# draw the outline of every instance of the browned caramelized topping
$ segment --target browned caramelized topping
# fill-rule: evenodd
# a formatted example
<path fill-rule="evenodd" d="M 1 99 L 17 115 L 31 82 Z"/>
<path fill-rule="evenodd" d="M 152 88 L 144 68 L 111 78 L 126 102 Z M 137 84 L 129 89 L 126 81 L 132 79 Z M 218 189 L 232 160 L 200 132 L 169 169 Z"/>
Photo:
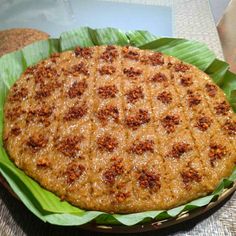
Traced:
<path fill-rule="evenodd" d="M 80 56 L 87 59 L 92 58 L 92 50 L 93 49 L 89 48 L 84 47 L 86 48 L 79 47 L 76 47 L 74 51 L 76 56 Z"/>
<path fill-rule="evenodd" d="M 138 141 L 132 144 L 132 145 L 129 150 L 131 152 L 135 154 L 140 155 L 144 154 L 145 152 L 149 152 L 153 153 L 154 151 L 154 141 L 152 140 L 146 140 L 144 141 Z"/>
<path fill-rule="evenodd" d="M 125 68 L 123 69 L 123 73 L 128 77 L 134 79 L 135 79 L 142 74 L 142 70 L 138 69 L 133 68 L 135 67 L 131 67 L 129 68 Z"/>
<path fill-rule="evenodd" d="M 149 59 L 148 56 L 144 55 L 143 54 L 140 58 L 140 62 L 143 64 L 147 65 L 149 63 Z"/>
<path fill-rule="evenodd" d="M 186 76 L 181 76 L 180 83 L 182 86 L 187 87 L 191 86 L 193 83 L 192 76 L 188 75 L 184 75 Z"/>
<path fill-rule="evenodd" d="M 157 73 L 153 76 L 150 78 L 149 77 L 149 81 L 154 82 L 163 83 L 161 82 L 166 83 L 168 80 L 165 74 L 158 72 L 160 73 Z"/>
<path fill-rule="evenodd" d="M 26 143 L 27 146 L 34 152 L 36 152 L 43 148 L 47 145 L 48 141 L 48 140 L 44 135 L 40 134 L 37 134 L 30 136 Z"/>
<path fill-rule="evenodd" d="M 198 171 L 192 168 L 193 167 L 190 167 L 186 168 L 182 173 L 181 171 L 181 176 L 184 184 L 187 186 L 192 182 L 199 182 L 201 181 L 201 177 L 198 172 Z"/>
<path fill-rule="evenodd" d="M 60 57 L 60 53 L 54 53 L 52 54 L 51 54 L 50 58 L 53 63 L 56 63 L 58 57 L 59 59 Z"/>
<path fill-rule="evenodd" d="M 187 65 L 182 63 L 179 63 L 174 65 L 174 70 L 177 72 L 185 72 L 191 68 Z"/>
<path fill-rule="evenodd" d="M 75 157 L 79 150 L 80 150 L 80 146 L 79 146 L 82 140 L 83 140 L 83 136 L 69 136 L 64 138 L 57 143 L 56 144 L 56 149 L 66 156 L 71 157 Z"/>
<path fill-rule="evenodd" d="M 102 151 L 113 152 L 116 147 L 117 149 L 118 143 L 116 138 L 109 135 L 105 135 L 103 136 L 98 138 L 97 141 L 98 149 Z"/>
<path fill-rule="evenodd" d="M 110 75 L 115 73 L 116 69 L 114 66 L 109 65 L 105 65 L 103 66 L 99 69 L 99 73 L 102 75 Z"/>
<path fill-rule="evenodd" d="M 136 114 L 127 116 L 125 120 L 126 125 L 130 128 L 134 129 L 134 130 L 136 129 L 143 124 L 148 123 L 150 120 L 150 115 L 147 110 L 141 109 L 139 109 L 139 110 Z"/>
<path fill-rule="evenodd" d="M 223 157 L 227 154 L 227 150 L 226 147 L 221 144 L 212 143 L 211 145 L 210 143 L 210 149 L 208 154 L 210 158 L 211 165 L 214 166 L 215 161 L 218 160 L 222 159 L 222 157 Z"/>
<path fill-rule="evenodd" d="M 222 101 L 224 102 L 219 103 L 214 107 L 217 115 L 227 115 L 227 114 L 230 109 L 230 107 L 226 101 Z"/>
<path fill-rule="evenodd" d="M 74 162 L 73 162 L 69 164 L 66 171 L 67 178 L 67 182 L 69 183 L 73 183 L 74 181 L 79 179 L 82 174 L 84 173 L 85 169 L 84 165 Z"/>
<path fill-rule="evenodd" d="M 217 86 L 216 85 L 207 83 L 205 86 L 207 92 L 209 96 L 214 97 L 216 96 L 217 92 Z"/>
<path fill-rule="evenodd" d="M 224 123 L 223 127 L 224 131 L 229 135 L 236 135 L 236 121 L 232 121 L 228 120 Z"/>
<path fill-rule="evenodd" d="M 105 99 L 109 98 L 113 98 L 116 97 L 116 94 L 118 91 L 117 87 L 114 85 L 106 85 L 108 86 L 103 86 L 98 88 L 98 93 L 99 97 Z"/>
<path fill-rule="evenodd" d="M 38 168 L 39 167 L 42 168 L 49 167 L 50 165 L 50 160 L 49 162 L 48 158 L 41 158 L 39 159 L 38 159 L 36 164 Z"/>
<path fill-rule="evenodd" d="M 39 87 L 41 88 L 35 91 L 36 95 L 35 94 L 35 99 L 40 99 L 50 96 L 52 91 L 49 86 L 43 85 Z"/>
<path fill-rule="evenodd" d="M 166 116 L 162 119 L 161 120 L 162 126 L 166 129 L 167 133 L 173 133 L 175 131 L 177 124 L 178 126 L 180 122 L 180 118 L 179 115 L 168 115 Z"/>
<path fill-rule="evenodd" d="M 33 75 L 35 71 L 37 68 L 37 66 L 35 65 L 33 66 L 31 66 L 27 68 L 24 72 L 25 75 Z"/>
<path fill-rule="evenodd" d="M 19 106 L 16 107 L 14 107 L 10 110 L 7 110 L 6 113 L 6 118 L 12 121 L 16 120 L 18 118 L 23 114 L 26 112 Z"/>
<path fill-rule="evenodd" d="M 124 173 L 124 167 L 122 162 L 123 160 L 124 159 L 120 158 L 116 160 L 115 161 L 111 166 L 110 168 L 105 171 L 103 175 L 103 180 L 104 178 L 105 183 L 110 184 L 110 185 L 115 183 L 115 178 L 120 175 Z"/>
<path fill-rule="evenodd" d="M 51 80 L 58 77 L 58 73 L 56 69 L 50 66 L 38 66 L 34 71 L 34 76 L 36 85 L 38 83 L 44 83 L 45 81 L 50 79 Z"/>
<path fill-rule="evenodd" d="M 36 91 L 35 99 L 40 99 L 50 96 L 53 91 L 61 86 L 61 83 L 57 81 L 52 80 L 48 80 L 46 84 L 45 82 L 40 83 L 39 87 L 38 89 L 37 87 L 35 93 Z"/>
<path fill-rule="evenodd" d="M 50 121 L 48 119 L 53 113 L 53 111 L 54 107 L 51 107 L 43 104 L 42 106 L 37 109 L 33 110 L 30 110 L 27 115 L 26 122 L 28 123 L 36 120 L 38 122 L 43 123 L 46 127 L 50 125 Z"/>
<path fill-rule="evenodd" d="M 86 64 L 82 61 L 83 62 L 78 63 L 80 64 L 73 65 L 71 72 L 74 76 L 81 74 L 83 74 L 87 76 L 89 76 L 89 71 Z"/>
<path fill-rule="evenodd" d="M 201 100 L 201 95 L 199 93 L 195 93 L 195 95 L 192 91 L 188 90 L 188 101 L 189 107 L 193 107 L 198 105 L 200 104 L 202 99 Z"/>
<path fill-rule="evenodd" d="M 140 85 L 139 87 L 135 87 L 135 88 L 130 90 L 125 94 L 129 103 L 134 103 L 138 101 L 136 100 L 142 99 L 144 98 L 144 94 L 142 89 Z"/>
<path fill-rule="evenodd" d="M 145 189 L 149 189 L 153 191 L 157 191 L 161 186 L 160 179 L 160 175 L 155 173 L 152 171 L 151 171 L 144 170 L 140 171 L 138 179 L 140 187 L 144 188 Z"/>
<path fill-rule="evenodd" d="M 103 52 L 101 57 L 99 57 L 105 61 L 110 62 L 112 63 L 118 56 L 118 52 L 115 46 L 110 45 L 108 46 L 107 46 L 105 51 Z"/>
<path fill-rule="evenodd" d="M 119 111 L 117 107 L 112 105 L 108 105 L 98 111 L 97 116 L 100 121 L 105 124 L 110 120 L 108 119 L 111 119 L 115 121 L 116 122 L 118 122 L 119 118 Z"/>
<path fill-rule="evenodd" d="M 159 65 L 163 65 L 164 63 L 164 61 L 163 54 L 159 52 L 155 52 L 157 53 L 153 53 L 153 54 L 148 56 L 149 61 L 151 65 L 155 66 Z"/>
<path fill-rule="evenodd" d="M 27 97 L 28 93 L 28 89 L 26 88 L 22 88 L 18 89 L 16 83 L 12 88 L 11 95 L 9 97 L 9 101 L 15 102 L 20 101 L 26 97 Z"/>
<path fill-rule="evenodd" d="M 88 86 L 86 82 L 85 81 L 85 80 L 78 82 L 74 82 L 72 86 L 70 88 L 68 92 L 70 98 L 73 98 L 82 96 L 85 91 L 86 90 Z"/>
<path fill-rule="evenodd" d="M 115 198 L 118 203 L 122 203 L 123 202 L 129 197 L 130 197 L 130 193 L 128 192 L 121 192 L 119 191 L 115 196 Z"/>
<path fill-rule="evenodd" d="M 126 48 L 125 46 L 122 50 L 122 52 L 124 56 L 124 58 L 129 58 L 127 59 L 136 60 L 136 62 L 139 58 L 139 53 L 137 51 L 129 49 L 128 45 Z"/>
<path fill-rule="evenodd" d="M 164 91 L 160 93 L 157 97 L 158 100 L 165 104 L 170 104 L 172 101 L 172 96 L 170 92 Z"/>
<path fill-rule="evenodd" d="M 167 155 L 168 157 L 179 158 L 185 153 L 191 151 L 189 150 L 193 150 L 192 149 L 189 144 L 181 142 L 177 142 L 179 143 L 175 143 L 172 147 L 172 149 L 168 155 Z"/>
<path fill-rule="evenodd" d="M 196 127 L 200 130 L 202 131 L 206 131 L 211 125 L 212 123 L 212 119 L 210 117 L 202 116 L 198 118 L 195 126 Z"/>
<path fill-rule="evenodd" d="M 76 119 L 80 119 L 85 115 L 86 115 L 88 109 L 86 105 L 84 104 L 80 105 L 74 105 L 73 107 L 69 108 L 68 112 L 65 114 L 64 119 L 64 120 L 69 121 Z"/>
<path fill-rule="evenodd" d="M 21 129 L 18 127 L 13 127 L 11 130 L 11 134 L 15 136 L 19 136 L 17 135 L 21 134 Z"/>

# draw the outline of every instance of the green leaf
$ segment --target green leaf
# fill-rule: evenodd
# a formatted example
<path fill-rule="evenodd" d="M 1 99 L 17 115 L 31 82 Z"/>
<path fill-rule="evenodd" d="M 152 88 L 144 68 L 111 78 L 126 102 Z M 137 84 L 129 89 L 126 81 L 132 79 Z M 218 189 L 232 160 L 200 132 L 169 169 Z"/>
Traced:
<path fill-rule="evenodd" d="M 118 29 L 112 28 L 105 28 L 101 29 L 89 29 L 90 35 L 95 45 L 109 45 L 113 44 L 123 46 L 123 45 L 127 45 L 129 42 L 129 41 L 125 33 Z"/>
<path fill-rule="evenodd" d="M 132 31 L 125 33 L 115 28 L 93 29 L 87 27 L 83 27 L 72 31 L 62 33 L 59 39 L 51 39 L 34 43 L 21 50 L 5 55 L 0 58 L 0 171 L 6 179 L 13 190 L 30 211 L 43 221 L 58 225 L 81 225 L 93 220 L 99 224 L 121 224 L 129 226 L 139 223 L 145 223 L 152 219 L 161 220 L 176 216 L 182 212 L 189 211 L 206 205 L 217 198 L 225 189 L 231 186 L 236 179 L 236 167 L 230 177 L 222 181 L 211 195 L 197 199 L 187 204 L 165 211 L 152 211 L 129 214 L 108 214 L 103 212 L 93 211 L 85 211 L 73 206 L 67 202 L 61 200 L 54 194 L 44 189 L 36 182 L 15 166 L 10 160 L 3 147 L 2 133 L 3 131 L 3 111 L 5 99 L 9 89 L 27 67 L 32 65 L 49 56 L 53 53 L 73 49 L 77 46 L 86 47 L 96 45 L 116 44 L 117 45 L 131 45 L 145 49 L 160 51 L 169 55 L 174 56 L 203 70 L 224 90 L 230 103 L 235 110 L 236 108 L 236 75 L 228 71 L 228 64 L 215 58 L 214 53 L 201 43 L 184 39 L 168 38 L 158 38 L 146 31 Z"/>
<path fill-rule="evenodd" d="M 80 45 L 81 47 L 85 47 L 94 46 L 90 33 L 90 28 L 86 27 L 81 27 L 81 28 L 71 31 L 62 33 L 60 37 L 60 51 L 70 50 L 75 48 L 76 46 Z"/>
<path fill-rule="evenodd" d="M 130 44 L 134 46 L 139 47 L 142 45 L 146 44 L 158 38 L 158 37 L 155 36 L 148 32 L 148 31 L 137 30 L 135 31 L 130 31 L 126 33 L 127 37 L 129 38 Z"/>

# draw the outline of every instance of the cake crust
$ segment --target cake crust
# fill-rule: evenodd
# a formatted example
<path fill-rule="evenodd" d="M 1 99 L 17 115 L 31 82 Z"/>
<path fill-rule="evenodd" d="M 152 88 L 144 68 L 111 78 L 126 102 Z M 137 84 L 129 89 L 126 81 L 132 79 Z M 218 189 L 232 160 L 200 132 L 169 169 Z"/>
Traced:
<path fill-rule="evenodd" d="M 89 210 L 96 210 L 113 213 L 128 213 L 155 210 L 169 209 L 208 194 L 213 191 L 221 179 L 230 175 L 236 162 L 236 118 L 222 90 L 202 71 L 173 57 L 161 53 L 129 47 L 113 46 L 96 46 L 88 48 L 77 48 L 73 51 L 54 54 L 49 58 L 27 69 L 11 88 L 4 107 L 4 145 L 12 161 L 28 175 L 33 178 L 45 188 L 78 207 Z"/>

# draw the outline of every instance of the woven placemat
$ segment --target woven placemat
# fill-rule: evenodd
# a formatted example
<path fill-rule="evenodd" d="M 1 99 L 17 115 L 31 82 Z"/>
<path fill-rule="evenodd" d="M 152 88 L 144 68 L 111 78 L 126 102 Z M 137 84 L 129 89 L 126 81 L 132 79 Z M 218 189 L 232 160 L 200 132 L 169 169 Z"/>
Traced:
<path fill-rule="evenodd" d="M 221 46 L 213 18 L 210 11 L 209 2 L 206 0 L 115 0 L 122 2 L 131 2 L 145 4 L 150 4 L 172 6 L 173 12 L 173 36 L 197 40 L 206 43 L 216 54 L 218 58 L 223 59 L 223 55 Z M 77 228 L 60 227 L 47 224 L 44 223 L 39 220 L 24 207 L 22 203 L 17 200 L 6 190 L 2 187 L 0 194 L 0 236 L 43 235 L 86 235 L 91 236 L 104 234 L 84 231 Z M 236 236 L 236 221 L 234 220 L 236 216 L 236 194 L 235 194 L 216 209 L 211 211 L 205 215 L 173 227 L 161 231 L 161 235 L 167 235 L 202 236 L 206 235 L 223 236 L 223 235 L 232 236 Z M 154 231 L 149 233 L 142 233 L 146 236 L 157 235 Z"/>

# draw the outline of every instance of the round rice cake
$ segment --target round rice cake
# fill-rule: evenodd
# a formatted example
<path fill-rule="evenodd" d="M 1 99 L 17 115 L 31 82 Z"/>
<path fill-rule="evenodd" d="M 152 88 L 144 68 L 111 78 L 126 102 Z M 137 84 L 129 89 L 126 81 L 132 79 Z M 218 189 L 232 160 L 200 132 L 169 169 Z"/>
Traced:
<path fill-rule="evenodd" d="M 97 210 L 106 212 L 127 213 L 155 210 L 169 209 L 206 195 L 214 190 L 221 179 L 230 175 L 236 162 L 236 118 L 222 90 L 212 82 L 208 75 L 198 69 L 175 58 L 161 53 L 129 47 L 111 46 L 96 46 L 88 48 L 81 48 L 56 54 L 27 69 L 11 88 L 5 104 L 4 117 L 4 145 L 10 157 L 18 167 L 41 184 L 45 188 L 78 207 L 89 210 Z"/>
<path fill-rule="evenodd" d="M 4 54 L 12 52 L 20 49 L 32 43 L 40 40 L 44 40 L 48 39 L 49 35 L 46 33 L 35 29 L 25 28 L 12 28 L 14 29 L 9 29 L 0 31 L 0 56 L 4 55 Z"/>

